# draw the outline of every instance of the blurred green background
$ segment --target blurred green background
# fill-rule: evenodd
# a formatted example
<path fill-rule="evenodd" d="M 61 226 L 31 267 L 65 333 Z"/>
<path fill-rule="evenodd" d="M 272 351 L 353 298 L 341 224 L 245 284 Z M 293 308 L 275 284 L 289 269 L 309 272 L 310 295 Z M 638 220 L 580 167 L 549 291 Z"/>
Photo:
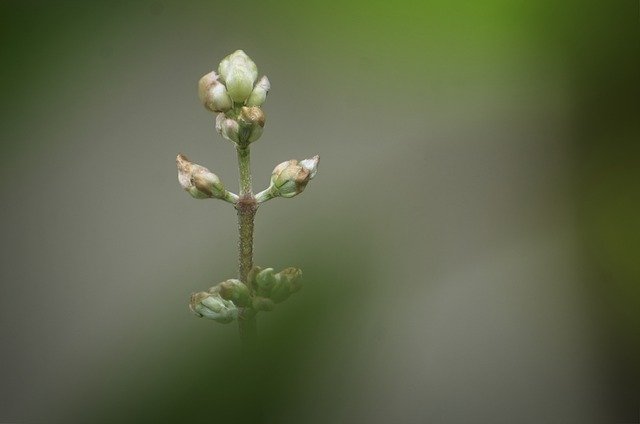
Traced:
<path fill-rule="evenodd" d="M 638 421 L 640 365 L 640 20 L 637 1 L 369 1 L 346 2 L 292 1 L 148 1 L 72 2 L 3 1 L 0 5 L 0 97 L 2 258 L 0 294 L 0 422 L 39 423 L 188 422 L 319 423 L 605 423 Z M 186 308 L 189 294 L 236 275 L 236 214 L 226 203 L 192 200 L 178 186 L 174 161 L 178 151 L 213 170 L 232 188 L 237 178 L 234 148 L 214 133 L 213 117 L 197 101 L 196 82 L 223 57 L 241 47 L 271 79 L 265 135 L 253 147 L 254 188 L 266 187 L 272 167 L 285 159 L 322 155 L 319 173 L 301 197 L 271 201 L 257 214 L 256 264 L 278 268 L 293 265 L 303 268 L 305 289 L 271 313 L 259 315 L 261 352 L 255 359 L 241 355 L 236 325 L 223 326 L 193 317 Z"/>

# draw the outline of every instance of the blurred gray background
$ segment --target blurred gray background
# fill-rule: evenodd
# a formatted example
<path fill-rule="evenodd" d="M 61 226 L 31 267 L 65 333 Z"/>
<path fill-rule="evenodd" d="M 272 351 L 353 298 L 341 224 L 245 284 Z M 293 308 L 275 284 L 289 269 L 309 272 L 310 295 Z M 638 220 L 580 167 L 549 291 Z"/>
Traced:
<path fill-rule="evenodd" d="M 290 423 L 588 423 L 637 422 L 640 309 L 639 136 L 639 28 L 637 2 L 445 2 L 371 2 L 360 0 L 347 3 L 301 2 L 124 1 L 85 3 L 2 2 L 0 92 L 2 266 L 0 270 L 0 423 L 168 422 L 203 421 Z M 262 354 L 257 358 L 242 357 L 235 324 L 224 326 L 195 318 L 187 309 L 188 296 L 236 274 L 236 212 L 224 202 L 193 200 L 178 187 L 174 159 L 179 152 L 216 172 L 230 188 L 238 183 L 234 148 L 214 132 L 214 117 L 197 102 L 196 82 L 222 58 L 241 47 L 271 80 L 265 134 L 252 148 L 254 190 L 266 188 L 272 168 L 283 160 L 321 155 L 319 174 L 300 197 L 273 200 L 259 210 L 256 225 L 255 263 L 276 268 L 299 265 L 304 271 L 304 289 L 273 312 L 259 315 Z"/>

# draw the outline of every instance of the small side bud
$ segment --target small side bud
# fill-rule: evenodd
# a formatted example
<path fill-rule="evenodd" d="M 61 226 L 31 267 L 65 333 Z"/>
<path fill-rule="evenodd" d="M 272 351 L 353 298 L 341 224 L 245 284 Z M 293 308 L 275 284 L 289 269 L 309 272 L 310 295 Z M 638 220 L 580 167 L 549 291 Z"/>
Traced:
<path fill-rule="evenodd" d="M 198 88 L 199 97 L 205 108 L 213 112 L 223 112 L 229 110 L 233 105 L 232 101 L 227 92 L 225 85 L 218 81 L 218 75 L 214 72 L 210 72 L 202 77 L 199 81 Z"/>
<path fill-rule="evenodd" d="M 254 88 L 246 102 L 246 106 L 261 106 L 266 100 L 267 95 L 270 89 L 270 83 L 267 77 L 263 76 L 256 84 Z"/>
<path fill-rule="evenodd" d="M 281 303 L 287 299 L 291 296 L 291 292 L 287 286 L 282 282 L 278 281 L 273 287 L 270 293 L 270 299 L 272 299 L 274 303 Z"/>
<path fill-rule="evenodd" d="M 199 317 L 210 319 L 220 323 L 228 323 L 237 318 L 238 314 L 237 308 L 232 301 L 222 299 L 218 294 L 214 294 L 207 292 L 198 292 L 191 295 L 189 306 L 192 312 Z"/>
<path fill-rule="evenodd" d="M 319 155 L 311 159 L 306 159 L 300 162 L 296 160 L 290 160 L 282 163 L 275 167 L 272 173 L 270 191 L 271 195 L 275 197 L 279 196 L 289 198 L 301 193 L 305 188 L 308 183 L 317 173 L 317 167 L 319 160 Z"/>
<path fill-rule="evenodd" d="M 247 279 L 249 286 L 254 287 L 256 286 L 256 277 L 258 273 L 262 270 L 260 266 L 254 266 L 249 272 L 247 276 Z"/>
<path fill-rule="evenodd" d="M 302 273 L 300 269 L 294 268 L 287 268 L 275 275 L 276 281 L 271 290 L 270 297 L 275 303 L 279 303 L 287 299 L 292 294 L 298 291 L 301 287 L 299 280 Z"/>
<path fill-rule="evenodd" d="M 218 70 L 226 86 L 229 95 L 234 102 L 239 103 L 244 103 L 250 95 L 253 89 L 257 76 L 257 66 L 242 50 L 238 50 L 223 59 L 220 63 Z"/>
<path fill-rule="evenodd" d="M 275 282 L 275 274 L 273 268 L 266 268 L 256 274 L 255 281 L 259 289 L 268 290 L 272 287 Z"/>
<path fill-rule="evenodd" d="M 275 308 L 275 304 L 271 299 L 263 297 L 255 297 L 253 298 L 252 307 L 255 309 L 259 311 L 270 311 L 274 309 Z"/>
<path fill-rule="evenodd" d="M 198 199 L 209 198 L 217 198 L 224 199 L 227 193 L 220 179 L 213 173 L 203 166 L 190 162 L 185 155 L 179 154 L 176 159 L 178 171 L 178 179 L 181 186 L 193 197 Z"/>
<path fill-rule="evenodd" d="M 243 106 L 241 110 L 239 117 L 240 121 L 244 124 L 249 125 L 255 125 L 260 127 L 264 127 L 266 122 L 266 118 L 264 113 L 260 107 L 254 106 Z"/>
<path fill-rule="evenodd" d="M 239 280 L 235 279 L 230 279 L 223 282 L 218 285 L 218 292 L 223 299 L 232 301 L 236 306 L 243 307 L 249 306 L 251 303 L 251 299 L 249 290 L 247 286 Z"/>
<path fill-rule="evenodd" d="M 226 139 L 235 143 L 239 143 L 239 138 L 240 126 L 236 120 L 227 117 L 224 113 L 219 113 L 216 118 L 216 131 Z"/>
<path fill-rule="evenodd" d="M 285 282 L 294 292 L 299 290 L 301 286 L 299 282 L 301 275 L 302 277 L 302 272 L 299 268 L 289 267 L 279 272 L 276 276 L 277 280 Z"/>
<path fill-rule="evenodd" d="M 215 71 L 213 71 L 208 73 L 201 77 L 198 83 L 198 94 L 201 101 L 203 102 L 209 89 L 215 84 L 219 83 L 218 76 Z"/>
<path fill-rule="evenodd" d="M 249 144 L 257 140 L 262 134 L 266 119 L 264 112 L 259 107 L 255 106 L 250 107 L 244 106 L 242 108 L 238 118 L 239 128 L 240 128 L 238 137 L 241 143 Z"/>

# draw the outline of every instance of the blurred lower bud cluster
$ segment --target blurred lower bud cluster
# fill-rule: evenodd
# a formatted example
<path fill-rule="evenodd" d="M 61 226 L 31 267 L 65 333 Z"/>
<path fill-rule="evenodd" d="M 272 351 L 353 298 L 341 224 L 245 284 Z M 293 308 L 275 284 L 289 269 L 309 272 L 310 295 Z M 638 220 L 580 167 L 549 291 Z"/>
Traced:
<path fill-rule="evenodd" d="M 210 288 L 208 292 L 192 293 L 189 305 L 192 312 L 199 317 L 210 319 L 220 323 L 230 323 L 238 317 L 239 308 L 249 308 L 258 311 L 270 311 L 274 309 L 275 305 L 284 301 L 301 288 L 300 278 L 302 274 L 301 269 L 290 267 L 276 273 L 273 268 L 266 268 L 254 267 L 248 275 L 248 283 L 246 284 L 236 279 L 229 279 Z"/>

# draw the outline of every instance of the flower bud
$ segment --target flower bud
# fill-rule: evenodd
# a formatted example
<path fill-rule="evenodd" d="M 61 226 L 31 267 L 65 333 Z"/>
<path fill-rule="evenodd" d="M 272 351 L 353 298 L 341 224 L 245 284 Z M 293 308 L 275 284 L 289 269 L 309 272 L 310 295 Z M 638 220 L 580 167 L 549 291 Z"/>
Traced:
<path fill-rule="evenodd" d="M 189 306 L 192 312 L 198 316 L 213 320 L 222 323 L 228 323 L 234 320 L 238 316 L 238 312 L 237 308 L 232 301 L 226 300 L 219 295 L 206 292 L 198 292 L 191 295 Z"/>
<path fill-rule="evenodd" d="M 223 299 L 232 301 L 236 306 L 243 307 L 249 306 L 251 302 L 250 292 L 247 286 L 239 280 L 235 279 L 230 279 L 219 284 L 217 288 L 217 291 Z"/>
<path fill-rule="evenodd" d="M 249 107 L 243 106 L 238 118 L 239 128 L 239 137 L 240 143 L 250 143 L 257 140 L 261 136 L 265 122 L 265 116 L 261 108 L 255 106 Z"/>
<path fill-rule="evenodd" d="M 239 69 L 234 69 L 229 75 L 226 81 L 227 91 L 232 100 L 237 103 L 244 103 L 250 95 L 252 91 L 254 82 L 247 73 Z"/>
<path fill-rule="evenodd" d="M 240 103 L 244 103 L 250 95 L 253 89 L 254 84 L 257 78 L 257 66 L 242 50 L 238 50 L 223 59 L 220 63 L 218 70 L 227 88 L 228 94 L 234 102 Z"/>
<path fill-rule="evenodd" d="M 275 282 L 275 276 L 273 268 L 266 268 L 257 273 L 255 278 L 256 284 L 258 288 L 267 290 L 271 288 L 271 287 Z"/>
<path fill-rule="evenodd" d="M 270 299 L 272 299 L 274 303 L 280 303 L 289 298 L 292 293 L 286 285 L 282 282 L 278 281 L 273 287 L 270 293 Z"/>
<path fill-rule="evenodd" d="M 275 303 L 270 299 L 263 297 L 254 297 L 252 303 L 252 307 L 257 310 L 260 311 L 270 311 L 274 309 L 275 307 Z"/>
<path fill-rule="evenodd" d="M 302 276 L 302 272 L 300 269 L 292 267 L 288 267 L 276 274 L 276 279 L 283 282 L 293 290 L 294 292 L 299 290 L 301 286 L 299 283 L 300 277 Z"/>
<path fill-rule="evenodd" d="M 222 83 L 217 83 L 210 88 L 206 93 L 202 101 L 205 107 L 209 110 L 213 112 L 224 112 L 232 109 L 233 103 L 227 92 L 226 88 Z"/>
<path fill-rule="evenodd" d="M 199 97 L 205 108 L 213 112 L 223 112 L 229 110 L 233 105 L 232 101 L 227 92 L 225 85 L 218 81 L 218 75 L 214 72 L 210 72 L 201 78 L 199 82 L 198 88 Z"/>
<path fill-rule="evenodd" d="M 227 117 L 224 113 L 219 113 L 216 118 L 216 131 L 226 139 L 235 143 L 239 143 L 239 138 L 240 126 L 236 120 Z"/>
<path fill-rule="evenodd" d="M 319 160 L 319 155 L 313 158 L 304 160 L 300 162 L 296 160 L 290 160 L 282 163 L 274 168 L 271 179 L 271 192 L 273 196 L 281 196 L 287 198 L 292 197 L 302 192 L 310 180 L 314 177 L 317 172 L 317 167 Z"/>
<path fill-rule="evenodd" d="M 178 179 L 181 186 L 193 197 L 198 199 L 209 198 L 219 198 L 224 199 L 227 193 L 220 179 L 206 168 L 200 165 L 190 162 L 185 155 L 179 154 L 176 158 L 176 162 L 178 170 Z"/>
<path fill-rule="evenodd" d="M 254 266 L 249 272 L 247 276 L 248 285 L 252 287 L 256 287 L 256 277 L 258 273 L 262 270 L 260 266 Z"/>
<path fill-rule="evenodd" d="M 276 281 L 272 288 L 269 296 L 275 303 L 279 303 L 287 299 L 292 294 L 298 291 L 301 287 L 299 279 L 302 274 L 301 270 L 294 268 L 287 268 L 275 275 Z"/>
<path fill-rule="evenodd" d="M 225 82 L 232 70 L 239 67 L 244 69 L 252 75 L 254 79 L 257 78 L 257 66 L 247 54 L 242 50 L 237 50 L 224 58 L 223 58 L 219 65 L 218 72 Z"/>
<path fill-rule="evenodd" d="M 205 96 L 210 88 L 214 85 L 219 83 L 218 76 L 215 71 L 213 71 L 208 73 L 201 77 L 198 83 L 198 93 L 200 100 L 204 103 Z"/>
<path fill-rule="evenodd" d="M 246 102 L 246 105 L 251 106 L 261 106 L 266 100 L 267 95 L 270 89 L 270 83 L 267 77 L 263 76 L 256 84 L 254 88 Z"/>

